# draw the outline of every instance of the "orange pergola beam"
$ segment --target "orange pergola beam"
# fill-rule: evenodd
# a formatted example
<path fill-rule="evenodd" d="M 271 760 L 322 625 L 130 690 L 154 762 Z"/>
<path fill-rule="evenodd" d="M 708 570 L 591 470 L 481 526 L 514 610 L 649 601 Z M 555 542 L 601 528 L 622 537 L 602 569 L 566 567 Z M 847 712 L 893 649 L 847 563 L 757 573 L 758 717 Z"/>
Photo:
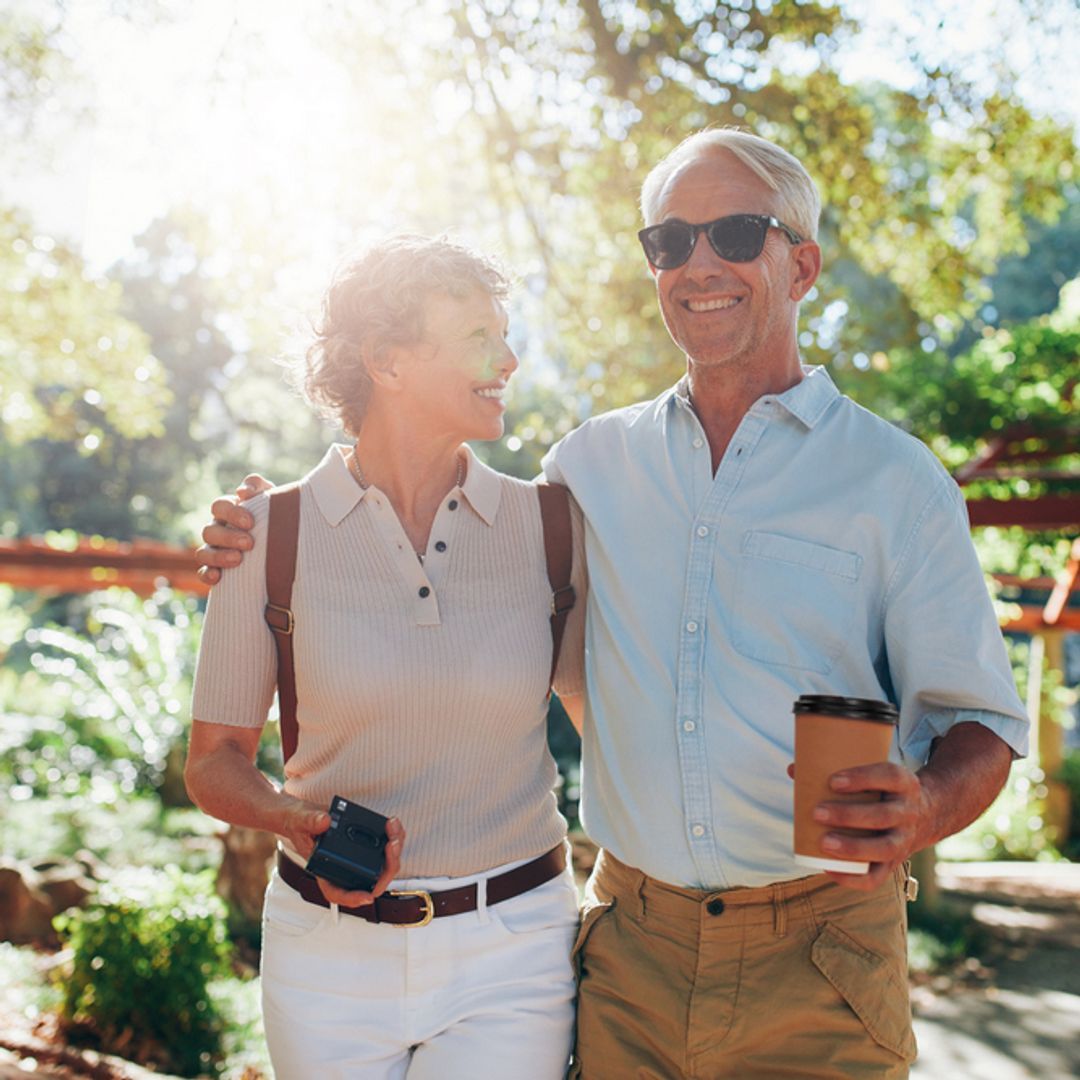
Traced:
<path fill-rule="evenodd" d="M 47 593 L 86 592 L 115 585 L 129 588 L 141 595 L 150 595 L 163 584 L 191 593 L 204 594 L 209 590 L 198 580 L 193 549 L 151 541 L 125 543 L 84 538 L 71 551 L 53 547 L 36 538 L 23 539 L 0 541 L 0 580 L 17 588 Z"/>
<path fill-rule="evenodd" d="M 994 526 L 1022 526 L 1029 529 L 1051 529 L 1075 527 L 1080 525 L 1080 496 L 1043 496 L 1033 499 L 1011 499 L 1007 500 L 977 499 L 967 501 L 968 516 L 972 527 Z"/>
<path fill-rule="evenodd" d="M 1080 575 L 1080 536 L 1072 544 L 1069 560 L 1062 574 L 1055 584 L 1043 612 L 1043 617 L 1046 625 L 1062 628 L 1062 620 L 1066 614 L 1065 608 L 1070 595 L 1077 588 L 1077 580 Z"/>

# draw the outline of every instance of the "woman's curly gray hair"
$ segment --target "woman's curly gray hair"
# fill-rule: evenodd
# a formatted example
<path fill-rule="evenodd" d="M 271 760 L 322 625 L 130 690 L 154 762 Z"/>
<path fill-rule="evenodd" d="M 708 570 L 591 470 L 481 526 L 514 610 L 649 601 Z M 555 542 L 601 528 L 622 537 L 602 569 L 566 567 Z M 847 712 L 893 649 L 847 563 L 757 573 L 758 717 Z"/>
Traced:
<path fill-rule="evenodd" d="M 461 299 L 478 288 L 501 300 L 509 294 L 511 284 L 508 274 L 492 259 L 444 237 L 400 234 L 378 241 L 341 263 L 323 299 L 321 313 L 298 375 L 305 396 L 323 417 L 336 421 L 351 436 L 357 435 L 370 399 L 372 385 L 364 359 L 377 359 L 388 347 L 415 344 L 423 339 L 425 303 L 430 294 L 441 292 Z"/>

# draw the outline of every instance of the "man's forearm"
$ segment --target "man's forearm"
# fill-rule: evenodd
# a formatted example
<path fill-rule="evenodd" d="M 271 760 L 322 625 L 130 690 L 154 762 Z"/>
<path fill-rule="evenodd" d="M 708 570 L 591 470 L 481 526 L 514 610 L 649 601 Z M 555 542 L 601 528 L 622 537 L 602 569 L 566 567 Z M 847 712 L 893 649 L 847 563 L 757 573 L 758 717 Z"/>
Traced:
<path fill-rule="evenodd" d="M 917 774 L 928 803 L 927 811 L 922 818 L 916 850 L 922 850 L 959 831 L 976 819 L 994 800 L 1007 779 L 1012 759 L 1012 749 L 990 729 L 976 722 L 965 722 L 956 725 L 935 743 L 928 762 Z"/>

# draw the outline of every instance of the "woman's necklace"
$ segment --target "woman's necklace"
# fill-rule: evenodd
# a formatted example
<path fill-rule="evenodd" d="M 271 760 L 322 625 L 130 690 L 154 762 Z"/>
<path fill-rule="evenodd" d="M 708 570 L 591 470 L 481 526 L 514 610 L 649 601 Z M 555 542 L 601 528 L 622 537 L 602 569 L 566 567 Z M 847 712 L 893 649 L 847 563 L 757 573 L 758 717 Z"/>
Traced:
<path fill-rule="evenodd" d="M 348 460 L 348 468 L 361 488 L 366 490 L 370 485 L 365 478 L 359 462 L 356 445 L 355 443 Z M 455 482 L 455 486 L 459 488 L 463 485 L 465 471 L 465 462 L 463 456 L 459 456 Z M 424 562 L 424 553 L 417 550 L 415 553 L 422 566 Z"/>

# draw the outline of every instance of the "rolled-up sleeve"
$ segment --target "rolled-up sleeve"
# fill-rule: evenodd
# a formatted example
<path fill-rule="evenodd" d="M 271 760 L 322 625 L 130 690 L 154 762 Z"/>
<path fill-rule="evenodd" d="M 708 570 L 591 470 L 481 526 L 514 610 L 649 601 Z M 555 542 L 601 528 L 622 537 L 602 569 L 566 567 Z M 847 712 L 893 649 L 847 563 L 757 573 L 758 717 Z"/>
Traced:
<path fill-rule="evenodd" d="M 893 573 L 884 598 L 884 622 L 888 667 L 900 710 L 899 748 L 906 763 L 916 767 L 926 762 L 932 741 L 958 723 L 973 721 L 985 725 L 1007 743 L 1018 757 L 1028 751 L 1029 722 L 1018 697 L 1004 641 L 971 540 L 963 497 L 953 481 L 943 476 L 918 516 Z"/>

